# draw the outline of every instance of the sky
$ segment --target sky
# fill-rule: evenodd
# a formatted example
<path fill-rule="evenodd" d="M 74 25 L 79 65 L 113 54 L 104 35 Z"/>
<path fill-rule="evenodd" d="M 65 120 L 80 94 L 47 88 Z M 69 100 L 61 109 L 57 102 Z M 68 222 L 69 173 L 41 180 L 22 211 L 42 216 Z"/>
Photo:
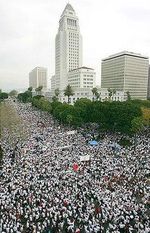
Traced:
<path fill-rule="evenodd" d="M 55 37 L 58 30 L 58 25 L 61 14 L 68 2 L 67 0 L 0 0 L 0 89 L 5 90 L 28 88 L 29 77 L 29 73 L 34 67 L 39 66 L 48 67 L 48 85 L 50 88 L 50 78 L 55 72 Z M 69 2 L 73 7 L 79 19 L 80 30 L 83 38 L 83 65 L 94 68 L 96 72 L 96 81 L 97 85 L 100 85 L 101 75 L 101 60 L 106 57 L 125 50 L 142 54 L 150 57 L 150 0 L 70 0 Z"/>

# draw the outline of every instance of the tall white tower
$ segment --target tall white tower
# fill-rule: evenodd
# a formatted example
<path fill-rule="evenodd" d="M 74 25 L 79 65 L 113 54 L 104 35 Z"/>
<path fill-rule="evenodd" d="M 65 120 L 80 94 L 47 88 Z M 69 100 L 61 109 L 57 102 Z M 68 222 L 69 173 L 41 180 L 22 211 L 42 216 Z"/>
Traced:
<path fill-rule="evenodd" d="M 80 34 L 79 21 L 74 10 L 72 6 L 68 3 L 65 8 L 61 16 L 59 23 L 59 27 L 58 32 L 56 36 L 55 43 L 55 89 L 58 88 L 61 90 L 64 90 L 68 83 L 68 71 L 75 69 L 82 66 L 82 38 Z"/>

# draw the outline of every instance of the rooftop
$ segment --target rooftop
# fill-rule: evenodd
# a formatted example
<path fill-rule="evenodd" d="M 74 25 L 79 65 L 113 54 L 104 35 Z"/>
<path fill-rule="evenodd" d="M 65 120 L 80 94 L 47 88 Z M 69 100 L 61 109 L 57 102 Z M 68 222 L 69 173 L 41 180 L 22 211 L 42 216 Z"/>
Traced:
<path fill-rule="evenodd" d="M 137 57 L 141 58 L 148 59 L 148 57 L 140 54 L 141 53 L 136 53 L 127 51 L 123 51 L 109 56 L 106 58 L 102 59 L 102 61 L 111 60 L 111 59 L 123 56 L 127 55 L 128 56 Z"/>
<path fill-rule="evenodd" d="M 88 68 L 90 67 L 81 66 L 83 67 L 79 67 L 75 69 L 70 70 L 69 72 L 77 70 L 84 69 L 95 70 L 92 68 Z"/>

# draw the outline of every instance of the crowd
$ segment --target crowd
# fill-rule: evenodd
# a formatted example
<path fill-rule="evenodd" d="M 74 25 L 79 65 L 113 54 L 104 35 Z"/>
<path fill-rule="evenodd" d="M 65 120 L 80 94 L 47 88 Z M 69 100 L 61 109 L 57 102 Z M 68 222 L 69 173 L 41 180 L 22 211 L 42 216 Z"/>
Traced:
<path fill-rule="evenodd" d="M 88 144 L 86 136 L 82 129 L 72 134 L 68 134 L 69 128 L 61 125 L 54 121 L 51 116 L 44 112 L 40 112 L 29 105 L 11 102 L 22 120 L 23 128 L 26 132 L 26 137 L 23 141 L 16 135 L 13 140 L 12 145 L 8 144 L 9 133 L 7 129 L 3 129 L 3 136 L 1 141 L 1 145 L 4 153 L 0 184 L 0 232 L 3 233 L 102 233 L 122 233 L 133 232 L 146 233 L 150 232 L 149 207 L 150 207 L 149 186 L 150 182 L 149 177 L 150 173 L 149 169 L 150 165 L 150 132 L 147 130 L 138 136 L 131 146 L 127 148 L 120 148 L 116 150 L 109 145 L 117 141 L 119 136 L 115 136 L 111 134 L 105 134 L 105 136 L 97 146 L 92 146 Z M 80 162 L 80 157 L 84 155 L 90 155 L 90 162 Z M 78 164 L 78 169 L 74 172 L 73 165 Z"/>

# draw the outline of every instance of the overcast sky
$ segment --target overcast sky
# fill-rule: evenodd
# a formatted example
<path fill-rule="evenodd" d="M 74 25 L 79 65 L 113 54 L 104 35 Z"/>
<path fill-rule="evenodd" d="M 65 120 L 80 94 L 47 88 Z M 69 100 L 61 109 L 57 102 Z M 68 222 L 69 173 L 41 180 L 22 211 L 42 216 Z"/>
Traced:
<path fill-rule="evenodd" d="M 17 88 L 28 88 L 28 74 L 35 66 L 43 66 L 48 68 L 48 80 L 54 74 L 55 68 L 55 35 L 57 34 L 59 18 L 67 3 L 67 0 L 0 0 L 0 89 L 7 90 Z M 83 65 L 91 67 L 95 69 L 97 74 L 97 84 L 100 84 L 100 75 L 101 59 L 118 52 L 126 50 L 143 54 L 150 57 L 150 0 L 69 0 L 79 18 L 80 29 L 83 39 Z"/>

